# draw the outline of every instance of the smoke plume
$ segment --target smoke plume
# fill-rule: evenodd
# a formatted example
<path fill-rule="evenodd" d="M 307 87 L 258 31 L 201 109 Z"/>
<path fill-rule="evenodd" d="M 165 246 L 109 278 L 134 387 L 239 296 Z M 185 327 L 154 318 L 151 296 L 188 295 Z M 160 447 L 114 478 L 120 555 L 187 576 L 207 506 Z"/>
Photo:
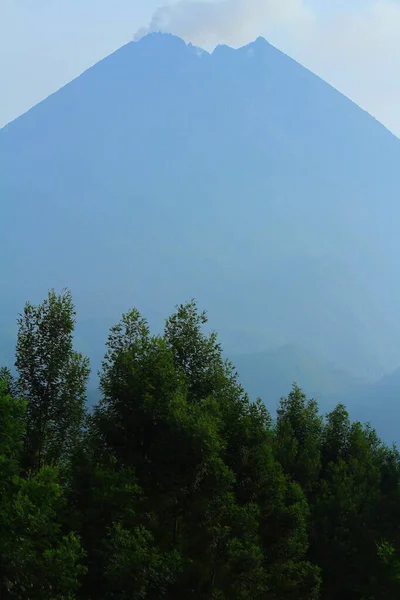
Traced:
<path fill-rule="evenodd" d="M 157 9 L 148 27 L 137 32 L 135 39 L 139 39 L 148 33 L 158 31 L 172 33 L 207 50 L 212 50 L 219 42 L 235 47 L 245 45 L 261 35 L 274 45 L 322 77 L 375 116 L 399 135 L 400 131 L 400 118 L 398 108 L 400 101 L 400 81 L 397 75 L 400 70 L 400 46 L 398 42 L 400 29 L 400 0 L 195 0 L 179 0 Z"/>
<path fill-rule="evenodd" d="M 157 9 L 148 27 L 140 30 L 135 34 L 135 39 L 139 39 L 148 33 L 161 31 L 171 33 L 206 49 L 213 49 L 218 43 L 225 43 L 234 47 L 244 45 L 260 35 L 275 32 L 274 37 L 278 37 L 279 33 L 292 32 L 296 29 L 304 34 L 304 30 L 313 21 L 313 13 L 307 7 L 304 0 L 181 0 L 173 4 L 163 6 Z"/>

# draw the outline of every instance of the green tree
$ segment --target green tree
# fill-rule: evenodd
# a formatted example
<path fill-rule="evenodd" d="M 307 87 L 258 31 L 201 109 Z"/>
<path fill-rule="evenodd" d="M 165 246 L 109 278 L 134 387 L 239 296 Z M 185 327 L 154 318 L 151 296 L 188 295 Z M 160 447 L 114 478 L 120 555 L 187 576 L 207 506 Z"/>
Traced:
<path fill-rule="evenodd" d="M 400 452 L 383 444 L 371 426 L 352 421 L 342 403 L 322 420 L 315 400 L 308 400 L 297 385 L 281 402 L 275 425 L 261 400 L 249 402 L 232 364 L 225 360 L 216 333 L 206 333 L 207 317 L 193 301 L 182 305 L 167 319 L 163 335 L 152 335 L 147 323 L 136 310 L 129 311 L 110 332 L 100 378 L 101 402 L 83 423 L 85 388 L 89 372 L 87 360 L 73 351 L 74 309 L 70 293 L 51 294 L 38 308 L 28 304 L 19 320 L 17 358 L 18 378 L 14 379 L 8 369 L 0 369 L 0 596 L 6 600 L 161 600 L 348 600 L 393 600 L 400 595 Z"/>
<path fill-rule="evenodd" d="M 143 526 L 137 526 L 133 528 L 125 529 L 118 523 L 114 523 L 103 542 L 102 554 L 105 558 L 104 569 L 104 575 L 107 591 L 104 597 L 111 600 L 117 597 L 123 600 L 140 600 L 165 597 L 169 588 L 175 581 L 177 572 L 180 568 L 180 557 L 177 552 L 163 553 L 156 547 L 153 535 Z"/>
<path fill-rule="evenodd" d="M 8 381 L 0 381 L 0 576 L 0 597 L 5 600 L 73 600 L 79 585 L 79 580 L 84 570 L 80 564 L 83 554 L 78 538 L 71 533 L 63 533 L 58 518 L 64 503 L 63 492 L 58 480 L 57 469 L 46 467 L 26 478 L 21 477 L 19 462 L 25 426 L 25 415 L 26 405 L 23 401 L 14 399 L 8 392 Z"/>
<path fill-rule="evenodd" d="M 174 550 L 185 556 L 187 567 L 180 585 L 181 593 L 199 594 L 201 589 L 209 584 L 212 566 L 206 568 L 205 564 L 212 564 L 211 527 L 215 527 L 217 516 L 223 509 L 225 495 L 229 490 L 233 477 L 221 459 L 223 443 L 218 434 L 220 415 L 218 407 L 212 397 L 204 397 L 202 402 L 193 403 L 187 374 L 176 366 L 173 353 L 166 339 L 150 335 L 147 324 L 135 310 L 123 316 L 121 323 L 111 330 L 101 378 L 101 387 L 104 397 L 94 417 L 94 424 L 109 453 L 115 457 L 121 466 L 134 469 L 146 499 L 146 510 L 152 517 L 157 543 L 165 550 Z M 184 592 L 186 584 L 191 587 Z M 175 588 L 176 598 L 180 592 Z"/>
<path fill-rule="evenodd" d="M 4 379 L 0 378 L 0 498 L 12 479 L 13 476 L 19 472 L 19 461 L 23 443 L 22 440 L 25 429 L 24 416 L 25 418 L 26 405 L 24 401 L 13 398 L 10 393 L 8 378 Z"/>
<path fill-rule="evenodd" d="M 12 374 L 9 368 L 5 367 L 1 367 L 0 370 L 0 379 L 3 383 L 3 385 L 8 393 L 14 396 L 17 396 L 17 388 L 15 379 Z"/>
<path fill-rule="evenodd" d="M 340 459 L 345 460 L 348 455 L 350 447 L 350 442 L 351 424 L 349 414 L 344 405 L 339 403 L 326 417 L 325 423 L 323 428 L 321 444 L 321 450 L 323 474 L 331 464 L 339 461 Z"/>
<path fill-rule="evenodd" d="M 219 529 L 219 559 L 214 558 L 212 577 L 215 584 L 213 592 L 227 598 L 309 598 L 317 597 L 319 585 L 319 571 L 304 560 L 307 547 L 307 530 L 308 505 L 301 490 L 290 482 L 275 459 L 270 416 L 261 402 L 251 403 L 238 382 L 237 374 L 232 364 L 224 359 L 216 333 L 205 334 L 206 314 L 197 310 L 196 302 L 178 306 L 176 312 L 167 321 L 164 336 L 173 353 L 176 368 L 184 372 L 189 381 L 189 402 L 204 405 L 206 397 L 213 397 L 219 412 L 218 434 L 222 442 L 220 456 L 234 478 L 229 501 L 225 500 L 226 513 L 215 518 L 215 524 Z"/>
<path fill-rule="evenodd" d="M 364 597 L 373 587 L 372 582 L 379 568 L 376 545 L 381 535 L 377 515 L 379 510 L 381 478 L 380 469 L 380 443 L 372 429 L 357 422 L 350 424 L 348 414 L 340 404 L 327 418 L 323 435 L 323 454 L 324 470 L 314 497 L 311 538 L 310 557 L 321 567 L 323 575 L 323 599 L 332 600 L 339 597 L 343 598 L 356 599 Z"/>
<path fill-rule="evenodd" d="M 189 390 L 191 401 L 200 401 L 225 389 L 227 384 L 231 381 L 232 367 L 229 362 L 222 358 L 222 349 L 215 331 L 206 336 L 203 329 L 208 321 L 206 311 L 198 311 L 196 300 L 176 306 L 176 312 L 167 319 L 164 331 L 164 338 L 172 352 L 175 366 L 185 374 Z"/>
<path fill-rule="evenodd" d="M 18 320 L 19 327 L 16 351 L 16 366 L 18 373 L 17 387 L 19 395 L 27 400 L 25 452 L 26 468 L 38 469 L 44 464 L 54 464 L 69 454 L 79 434 L 83 419 L 86 388 L 90 370 L 88 359 L 73 350 L 73 334 L 75 323 L 75 311 L 70 291 L 64 291 L 58 296 L 54 291 L 50 291 L 46 300 L 37 306 L 27 302 L 23 313 Z"/>
<path fill-rule="evenodd" d="M 319 414 L 318 405 L 315 400 L 308 400 L 306 396 L 298 386 L 294 385 L 289 395 L 281 400 L 280 406 L 277 412 L 276 441 L 277 457 L 285 472 L 297 482 L 308 495 L 318 478 L 321 467 L 321 452 L 322 418 Z"/>

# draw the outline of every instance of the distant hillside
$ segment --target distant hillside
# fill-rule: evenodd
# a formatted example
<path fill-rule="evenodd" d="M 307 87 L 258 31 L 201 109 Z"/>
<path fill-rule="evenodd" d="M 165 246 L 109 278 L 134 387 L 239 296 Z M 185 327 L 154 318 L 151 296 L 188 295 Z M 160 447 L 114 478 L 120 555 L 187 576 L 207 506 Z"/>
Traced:
<path fill-rule="evenodd" d="M 395 441 L 400 447 L 400 368 L 393 373 L 386 376 L 377 382 L 371 385 L 360 386 L 347 395 L 345 400 L 351 408 L 352 417 L 364 421 L 369 421 L 377 430 L 380 436 L 386 441 L 390 443 Z"/>
<path fill-rule="evenodd" d="M 322 413 L 326 413 L 339 403 L 344 403 L 349 408 L 352 418 L 365 422 L 371 422 L 383 439 L 390 444 L 394 442 L 400 444 L 400 369 L 374 383 L 370 383 L 355 378 L 348 373 L 296 346 L 285 346 L 273 350 L 257 353 L 231 356 L 230 359 L 237 369 L 243 387 L 253 400 L 259 397 L 263 400 L 270 412 L 274 414 L 279 403 L 280 398 L 287 395 L 295 381 L 309 397 L 315 398 L 318 402 Z"/>
<path fill-rule="evenodd" d="M 261 39 L 237 51 L 222 45 L 209 55 L 170 35 L 154 34 L 123 47 L 0 131 L 0 195 L 2 202 L 0 233 L 6 260 L 1 262 L 1 330 L 12 325 L 25 300 L 40 301 L 50 287 L 69 287 L 73 292 L 81 320 L 92 319 L 84 348 L 95 349 L 97 334 L 133 305 L 139 308 L 157 328 L 176 303 L 195 297 L 209 312 L 211 325 L 220 331 L 226 352 L 240 353 L 290 345 L 304 347 L 352 376 L 374 381 L 400 364 L 399 280 L 400 142 L 382 125 L 326 83 Z"/>
<path fill-rule="evenodd" d="M 338 399 L 342 393 L 347 393 L 361 383 L 354 378 L 321 358 L 314 357 L 304 349 L 294 346 L 286 346 L 260 353 L 231 356 L 230 359 L 237 369 L 241 383 L 253 400 L 260 396 L 271 411 L 275 411 L 281 397 L 287 395 L 294 382 L 301 386 L 307 395 L 316 398 L 321 404 L 322 409 L 327 410 L 331 402 L 331 398 Z"/>

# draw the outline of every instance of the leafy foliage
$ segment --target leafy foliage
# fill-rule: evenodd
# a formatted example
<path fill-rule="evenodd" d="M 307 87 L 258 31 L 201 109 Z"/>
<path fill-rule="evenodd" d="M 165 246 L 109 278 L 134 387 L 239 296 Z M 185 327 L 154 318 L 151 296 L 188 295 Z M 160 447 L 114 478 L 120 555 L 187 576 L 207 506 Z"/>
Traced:
<path fill-rule="evenodd" d="M 56 463 L 70 452 L 81 427 L 84 411 L 85 390 L 90 371 L 88 359 L 73 351 L 74 309 L 71 293 L 66 291 L 59 295 L 51 290 L 46 300 L 37 307 L 27 302 L 23 313 L 18 320 L 19 328 L 16 352 L 16 367 L 18 371 L 17 389 L 19 394 L 27 400 L 25 454 L 30 467 L 37 469 L 43 464 Z"/>
<path fill-rule="evenodd" d="M 147 322 L 134 308 L 110 332 L 100 378 L 101 400 L 90 415 L 85 415 L 84 404 L 89 361 L 73 350 L 74 310 L 70 292 L 53 293 L 37 308 L 28 303 L 19 321 L 15 379 L 7 369 L 0 370 L 0 596 L 6 600 L 188 600 L 361 600 L 392 600 L 400 594 L 400 453 L 382 444 L 371 427 L 352 421 L 342 404 L 323 419 L 314 400 L 307 398 L 296 384 L 282 401 L 274 423 L 261 399 L 253 404 L 239 384 L 234 367 L 224 359 L 216 334 L 205 334 L 206 314 L 198 311 L 195 301 L 179 306 L 166 323 L 163 335 L 152 335 Z"/>

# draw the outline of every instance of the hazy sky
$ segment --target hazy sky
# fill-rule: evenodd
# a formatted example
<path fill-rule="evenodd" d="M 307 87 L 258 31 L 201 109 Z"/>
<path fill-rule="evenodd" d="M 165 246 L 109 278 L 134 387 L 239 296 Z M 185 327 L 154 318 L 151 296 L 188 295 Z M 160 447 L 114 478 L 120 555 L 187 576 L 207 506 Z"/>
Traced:
<path fill-rule="evenodd" d="M 375 116 L 400 136 L 400 0 L 194 0 L 168 1 L 163 4 L 161 0 L 0 0 L 0 127 L 66 83 L 94 63 L 133 38 L 140 28 L 170 31 L 211 50 L 218 42 L 236 46 L 242 45 L 262 35 L 279 48 L 320 75 Z"/>

